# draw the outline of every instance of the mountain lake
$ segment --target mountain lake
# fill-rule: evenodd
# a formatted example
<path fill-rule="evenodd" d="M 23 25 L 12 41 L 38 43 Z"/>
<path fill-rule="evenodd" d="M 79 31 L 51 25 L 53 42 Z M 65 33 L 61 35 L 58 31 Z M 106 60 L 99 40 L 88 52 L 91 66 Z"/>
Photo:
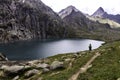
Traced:
<path fill-rule="evenodd" d="M 49 39 L 45 40 L 36 40 L 26 41 L 22 41 L 11 43 L 4 44 L 0 44 L 0 52 L 5 54 L 8 58 L 10 60 L 32 60 L 37 59 L 44 58 L 55 55 L 60 54 L 68 53 L 73 52 L 88 50 L 89 49 L 88 47 L 90 43 L 92 45 L 92 49 L 95 49 L 101 46 L 101 45 L 105 42 L 96 40 L 84 39 L 57 39 L 55 40 Z"/>

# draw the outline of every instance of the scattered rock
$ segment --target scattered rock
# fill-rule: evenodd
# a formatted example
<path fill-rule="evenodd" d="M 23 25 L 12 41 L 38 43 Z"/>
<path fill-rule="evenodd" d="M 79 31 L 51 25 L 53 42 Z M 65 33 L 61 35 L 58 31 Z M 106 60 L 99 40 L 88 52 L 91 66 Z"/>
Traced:
<path fill-rule="evenodd" d="M 51 71 L 47 68 L 44 68 L 42 72 L 43 73 L 44 73 Z"/>
<path fill-rule="evenodd" d="M 19 78 L 19 76 L 17 76 L 12 79 L 13 80 L 18 80 Z"/>
<path fill-rule="evenodd" d="M 49 65 L 45 63 L 41 63 L 43 64 L 39 63 L 39 64 L 35 66 L 38 68 L 44 68 L 42 69 L 46 68 L 49 68 Z"/>
<path fill-rule="evenodd" d="M 80 53 L 79 57 L 83 56 L 81 55 Z"/>
<path fill-rule="evenodd" d="M 41 77 L 36 80 L 42 80 L 44 78 Z"/>
<path fill-rule="evenodd" d="M 63 62 L 55 61 L 51 64 L 50 69 L 53 70 L 59 68 L 64 68 L 64 66 Z"/>
<path fill-rule="evenodd" d="M 64 60 L 67 62 L 71 61 L 71 59 L 69 58 Z"/>
<path fill-rule="evenodd" d="M 93 67 L 92 66 L 92 64 L 87 67 L 89 68 Z"/>
<path fill-rule="evenodd" d="M 4 54 L 0 53 L 0 61 L 8 61 L 8 59 Z"/>
<path fill-rule="evenodd" d="M 39 70 L 34 69 L 29 71 L 25 74 L 25 77 L 30 77 L 34 75 L 39 73 Z"/>
<path fill-rule="evenodd" d="M 66 59 L 66 56 L 63 56 L 60 58 L 65 59 Z"/>
<path fill-rule="evenodd" d="M 57 73 L 53 73 L 49 76 L 53 76 L 59 74 L 61 72 L 55 72 Z"/>
<path fill-rule="evenodd" d="M 2 71 L 0 71 L 0 77 L 3 77 L 4 76 L 4 72 Z"/>
<path fill-rule="evenodd" d="M 40 60 L 32 60 L 34 61 L 30 61 L 27 63 L 31 66 L 35 66 L 33 65 L 40 63 Z"/>
<path fill-rule="evenodd" d="M 49 63 L 51 61 L 48 59 L 42 59 L 41 62 L 44 63 Z"/>
<path fill-rule="evenodd" d="M 24 69 L 31 68 L 31 66 L 26 66 L 28 65 L 24 66 Z"/>
<path fill-rule="evenodd" d="M 81 70 L 82 73 L 86 72 L 87 68 L 82 67 Z"/>
<path fill-rule="evenodd" d="M 116 79 L 119 80 L 120 80 L 120 78 Z"/>
<path fill-rule="evenodd" d="M 78 56 L 75 52 L 72 57 L 73 58 L 77 58 Z"/>
<path fill-rule="evenodd" d="M 82 52 L 79 54 L 83 55 L 87 53 L 86 52 Z"/>
<path fill-rule="evenodd" d="M 7 71 L 9 73 L 18 73 L 16 72 L 20 71 L 24 69 L 24 66 L 17 66 L 19 65 L 8 66 L 4 65 L 0 68 L 3 69 L 5 71 Z"/>

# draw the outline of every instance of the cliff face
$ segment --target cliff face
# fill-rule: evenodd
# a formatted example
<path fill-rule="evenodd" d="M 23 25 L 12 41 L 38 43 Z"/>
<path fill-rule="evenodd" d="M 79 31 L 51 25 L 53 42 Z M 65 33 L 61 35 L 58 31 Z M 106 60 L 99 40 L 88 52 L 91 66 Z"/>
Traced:
<path fill-rule="evenodd" d="M 36 38 L 44 39 L 47 38 L 56 38 L 63 37 L 65 36 L 64 31 L 65 33 L 65 25 L 61 19 L 54 11 L 39 0 L 0 0 L 0 41 L 3 42 L 15 41 L 20 40 L 24 40 Z"/>

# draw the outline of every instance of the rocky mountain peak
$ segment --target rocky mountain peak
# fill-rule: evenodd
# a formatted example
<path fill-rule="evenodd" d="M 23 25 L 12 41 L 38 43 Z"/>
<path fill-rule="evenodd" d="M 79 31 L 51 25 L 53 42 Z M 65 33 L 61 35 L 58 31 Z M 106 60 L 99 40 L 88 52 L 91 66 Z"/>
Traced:
<path fill-rule="evenodd" d="M 104 12 L 104 9 L 101 7 L 99 7 L 97 11 Z"/>
<path fill-rule="evenodd" d="M 80 11 L 73 6 L 71 5 L 69 6 L 65 9 L 70 10 L 74 10 L 76 12 Z"/>
<path fill-rule="evenodd" d="M 73 11 L 78 12 L 80 11 L 73 6 L 71 5 L 66 8 L 62 10 L 58 13 L 61 18 L 63 18 L 71 14 Z"/>
<path fill-rule="evenodd" d="M 102 17 L 102 15 L 104 15 L 106 13 L 102 7 L 100 7 L 97 9 L 98 10 L 94 12 L 92 16 L 97 17 Z"/>
<path fill-rule="evenodd" d="M 102 7 L 100 7 L 93 13 L 94 14 L 90 16 L 95 17 L 99 18 L 98 17 L 100 18 L 104 18 L 112 20 L 120 24 L 120 14 L 115 15 L 111 14 L 109 14 L 105 11 L 104 10 Z"/>

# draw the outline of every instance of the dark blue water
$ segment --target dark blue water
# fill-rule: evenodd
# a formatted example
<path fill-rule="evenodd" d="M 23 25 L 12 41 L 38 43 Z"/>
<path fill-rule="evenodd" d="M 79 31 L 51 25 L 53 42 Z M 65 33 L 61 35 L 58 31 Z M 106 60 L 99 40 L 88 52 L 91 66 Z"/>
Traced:
<path fill-rule="evenodd" d="M 88 47 L 91 42 L 93 49 L 97 48 L 103 43 L 105 42 L 95 40 L 85 39 L 62 39 L 60 40 L 38 40 L 28 41 L 24 41 L 12 43 L 4 44 L 0 44 L 0 52 L 4 53 L 8 58 L 10 60 L 30 60 L 44 58 L 49 56 L 53 56 L 53 55 L 66 53 L 73 52 L 88 50 Z"/>

